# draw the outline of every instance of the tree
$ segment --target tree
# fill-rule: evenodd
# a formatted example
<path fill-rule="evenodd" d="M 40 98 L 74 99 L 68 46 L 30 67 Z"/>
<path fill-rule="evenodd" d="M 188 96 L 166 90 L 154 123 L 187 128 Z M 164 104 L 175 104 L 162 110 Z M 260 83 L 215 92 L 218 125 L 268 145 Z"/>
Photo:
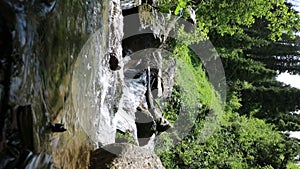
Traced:
<path fill-rule="evenodd" d="M 281 113 L 270 119 L 267 119 L 267 122 L 270 123 L 275 124 L 278 130 L 283 131 L 300 131 L 300 115 L 295 113 Z"/>
<path fill-rule="evenodd" d="M 288 38 L 286 34 L 283 39 L 281 41 L 275 42 L 271 42 L 267 45 L 262 47 L 255 47 L 251 49 L 247 50 L 244 51 L 248 57 L 249 57 L 257 61 L 259 61 L 265 64 L 267 68 L 278 71 L 279 73 L 286 72 L 293 74 L 300 74 L 300 48 L 299 43 L 300 37 L 298 36 L 297 35 L 295 39 Z"/>
<path fill-rule="evenodd" d="M 243 105 L 240 110 L 239 110 L 241 114 L 246 114 L 250 115 L 255 109 L 260 109 L 254 115 L 255 117 L 262 118 L 268 118 L 266 119 L 272 118 L 280 113 L 287 113 L 300 110 L 300 100 L 299 96 L 300 94 L 300 90 L 296 88 L 293 88 L 289 86 L 275 87 L 274 86 L 268 87 L 261 86 L 257 87 L 254 87 L 246 89 L 242 89 L 241 94 L 242 101 L 241 104 Z"/>
<path fill-rule="evenodd" d="M 292 161 L 299 151 L 299 145 L 287 138 L 285 139 L 279 132 L 275 131 L 273 126 L 265 123 L 263 120 L 252 118 L 241 117 L 234 113 L 227 113 L 227 121 L 223 121 L 218 129 L 204 143 L 198 132 L 202 128 L 198 128 L 202 125 L 197 125 L 188 137 L 185 138 L 172 149 L 159 154 L 166 168 L 223 168 L 285 168 L 288 163 Z"/>
<path fill-rule="evenodd" d="M 281 122 L 283 127 L 289 126 L 297 129 L 298 121 L 288 116 L 284 116 L 285 120 L 280 121 L 279 118 L 291 111 L 298 110 L 300 101 L 297 97 L 300 93 L 299 90 L 275 82 L 276 72 L 278 65 L 282 68 L 287 66 L 278 64 L 289 58 L 285 55 L 280 60 L 273 61 L 273 51 L 265 52 L 262 47 L 282 47 L 287 52 L 296 54 L 297 50 L 292 45 L 297 41 L 290 38 L 299 30 L 299 15 L 292 9 L 290 4 L 281 1 L 273 0 L 265 1 L 261 0 L 245 1 L 239 0 L 235 1 L 229 0 L 177 0 L 177 4 L 169 0 L 159 0 L 159 9 L 164 12 L 171 12 L 176 15 L 181 15 L 185 18 L 189 17 L 189 8 L 196 8 L 197 27 L 213 42 L 222 58 L 228 83 L 230 87 L 229 103 L 226 107 L 226 112 L 219 110 L 215 111 L 217 101 L 212 104 L 208 101 L 208 92 L 203 90 L 202 86 L 194 83 L 206 81 L 202 76 L 191 84 L 191 80 L 183 80 L 193 88 L 193 96 L 187 95 L 187 90 L 180 90 L 176 93 L 179 101 L 173 108 L 178 109 L 178 105 L 188 105 L 190 99 L 193 103 L 199 95 L 202 96 L 198 99 L 203 107 L 199 110 L 199 115 L 194 123 L 192 131 L 172 149 L 158 150 L 159 154 L 166 168 L 285 168 L 292 163 L 294 158 L 299 152 L 300 148 L 296 140 L 290 140 L 277 131 Z M 210 110 L 223 114 L 219 124 L 217 123 L 215 132 L 204 142 L 201 133 L 205 119 L 206 112 Z M 163 145 L 173 145 L 170 138 L 177 137 L 176 133 L 172 135 L 164 135 Z M 266 54 L 265 58 L 258 55 L 256 49 L 262 49 Z M 190 59 L 186 59 L 187 63 L 193 65 L 181 69 L 187 72 L 190 67 L 194 66 Z M 270 123 L 275 123 L 277 128 L 258 119 L 261 118 Z M 190 78 L 197 77 L 200 73 L 195 71 Z M 245 117 L 232 112 L 238 110 Z M 293 60 L 289 69 L 296 65 Z M 186 78 L 188 73 L 181 75 Z M 185 57 L 189 58 L 187 51 Z M 172 105 L 168 105 L 172 111 Z M 209 88 L 205 89 L 211 92 Z"/>
<path fill-rule="evenodd" d="M 292 9 L 289 4 L 285 3 L 284 1 L 270 0 L 266 1 L 262 0 L 256 0 L 248 1 L 238 0 L 234 1 L 228 0 L 209 0 L 205 1 L 197 0 L 175 0 L 178 2 L 174 2 L 170 0 L 161 0 L 158 2 L 160 11 L 168 13 L 170 11 L 176 15 L 182 15 L 185 17 L 189 17 L 189 8 L 192 7 L 197 8 L 196 17 L 198 22 L 197 27 L 205 32 L 215 29 L 219 34 L 223 35 L 228 34 L 232 35 L 236 33 L 242 33 L 244 27 L 249 27 L 255 23 L 256 18 L 265 18 L 268 22 L 267 27 L 270 31 L 269 38 L 274 40 L 276 39 L 280 39 L 284 31 L 285 32 L 292 36 L 294 31 L 299 29 L 299 17 Z"/>

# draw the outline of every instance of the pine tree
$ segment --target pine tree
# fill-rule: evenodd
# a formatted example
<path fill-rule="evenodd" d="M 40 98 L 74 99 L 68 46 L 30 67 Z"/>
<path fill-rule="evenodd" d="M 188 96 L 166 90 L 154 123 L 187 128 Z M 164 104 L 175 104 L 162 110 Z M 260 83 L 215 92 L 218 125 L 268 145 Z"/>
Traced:
<path fill-rule="evenodd" d="M 289 86 L 282 86 L 280 87 L 271 85 L 266 87 L 264 86 L 254 87 L 246 89 L 242 89 L 241 93 L 242 101 L 242 106 L 240 110 L 240 114 L 248 114 L 248 115 L 255 111 L 257 112 L 253 115 L 256 117 L 266 119 L 270 119 L 276 116 L 281 113 L 287 113 L 296 111 L 300 110 L 300 90 L 296 88 L 293 88 Z M 275 83 L 274 81 L 270 83 Z"/>

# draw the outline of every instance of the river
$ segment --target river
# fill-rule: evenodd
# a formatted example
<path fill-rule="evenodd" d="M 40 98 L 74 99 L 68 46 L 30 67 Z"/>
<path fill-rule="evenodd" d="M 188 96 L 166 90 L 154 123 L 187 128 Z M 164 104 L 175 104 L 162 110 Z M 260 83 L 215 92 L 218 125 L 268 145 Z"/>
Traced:
<path fill-rule="evenodd" d="M 94 0 L 84 1 L 67 0 L 57 1 L 53 0 L 25 1 L 4 0 L 0 2 L 0 48 L 2 55 L 0 59 L 1 70 L 0 75 L 1 113 L 0 168 L 88 168 L 91 151 L 108 144 L 115 143 L 117 131 L 131 134 L 136 144 L 141 144 L 141 139 L 144 139 L 142 145 L 146 145 L 150 139 L 138 138 L 141 134 L 138 130 L 147 131 L 146 136 L 151 137 L 155 132 L 152 127 L 157 126 L 161 132 L 167 129 L 171 126 L 156 109 L 152 101 L 153 97 L 150 91 L 155 90 L 157 95 L 169 96 L 172 90 L 173 78 L 165 78 L 175 75 L 174 61 L 170 60 L 162 64 L 162 50 L 148 50 L 130 56 L 132 52 L 147 48 L 157 48 L 162 42 L 152 36 L 137 37 L 123 42 L 123 22 L 122 9 L 128 9 L 140 4 L 133 1 L 123 1 L 121 5 L 119 0 L 108 0 L 98 1 Z M 144 112 L 138 118 L 149 120 L 136 122 L 136 114 L 139 110 Z M 163 32 L 161 28 L 155 31 Z M 127 50 L 122 50 L 122 45 Z M 161 91 L 164 84 L 165 90 Z M 168 51 L 164 56 L 169 55 Z M 166 81 L 162 82 L 163 77 Z M 145 121 L 146 125 L 142 125 Z"/>
<path fill-rule="evenodd" d="M 1 161 L 2 167 L 25 166 L 29 168 L 37 168 L 53 161 L 54 167 L 73 168 L 87 168 L 89 160 L 89 153 L 93 146 L 82 126 L 82 118 L 87 112 L 80 111 L 72 101 L 77 98 L 85 98 L 82 93 L 72 95 L 72 90 L 77 91 L 74 81 L 80 84 L 85 84 L 87 79 L 79 79 L 72 74 L 77 74 L 75 67 L 81 64 L 81 54 L 87 49 L 82 49 L 91 35 L 100 30 L 99 38 L 108 39 L 108 34 L 111 5 L 109 0 L 99 1 L 90 0 L 86 1 L 65 0 L 61 1 L 8 1 L 1 1 L 1 27 L 3 34 L 8 34 L 12 36 L 2 40 L 12 48 L 6 55 L 1 57 L 1 77 L 1 119 L 5 119 L 2 124 L 1 151 Z M 56 123 L 63 124 L 67 131 L 63 133 L 53 133 L 49 128 L 50 123 Z M 101 40 L 94 46 L 98 46 L 98 55 L 102 56 L 109 51 L 106 42 Z M 25 136 L 32 135 L 30 146 L 25 145 Z M 80 106 L 85 105 L 87 100 L 83 100 Z M 89 97 L 94 97 L 95 93 L 91 93 Z M 24 153 L 26 158 L 20 158 Z M 93 64 L 100 64 L 95 62 L 89 61 Z M 95 59 L 96 55 L 89 58 Z M 21 140 L 17 144 L 15 140 Z M 12 41 L 7 41 L 10 37 Z M 30 154 L 28 149 L 30 147 Z"/>

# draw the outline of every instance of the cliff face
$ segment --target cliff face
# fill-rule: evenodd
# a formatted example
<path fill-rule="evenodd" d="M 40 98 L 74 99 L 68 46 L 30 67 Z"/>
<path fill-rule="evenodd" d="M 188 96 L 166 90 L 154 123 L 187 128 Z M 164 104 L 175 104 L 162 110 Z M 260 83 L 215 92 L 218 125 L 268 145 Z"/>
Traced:
<path fill-rule="evenodd" d="M 1 121 L 0 168 L 29 167 L 34 169 L 45 165 L 47 169 L 55 166 L 63 168 L 88 168 L 90 159 L 103 158 L 89 152 L 99 148 L 106 149 L 106 145 L 119 147 L 120 138 L 116 138 L 117 135 L 132 137 L 132 143 L 143 147 L 122 144 L 122 157 L 110 164 L 118 166 L 126 161 L 126 152 L 131 153 L 134 166 L 139 164 L 132 152 L 140 152 L 138 158 L 149 158 L 154 162 L 139 165 L 161 166 L 159 160 L 153 153 L 153 140 L 157 134 L 169 128 L 169 124 L 162 115 L 155 99 L 159 98 L 162 100 L 168 96 L 172 90 L 173 81 L 170 77 L 175 71 L 174 67 L 175 61 L 171 59 L 163 62 L 165 54 L 160 47 L 161 43 L 151 34 L 144 36 L 137 32 L 138 37 L 134 35 L 124 37 L 123 22 L 122 8 L 128 10 L 141 4 L 140 1 L 130 1 L 121 3 L 117 0 L 90 1 L 82 2 L 69 0 L 55 1 L 20 1 L 6 0 L 0 2 L 0 30 L 1 72 L 0 77 Z M 157 50 L 143 50 L 154 46 Z M 132 25 L 124 25 L 128 29 Z M 65 133 L 57 133 L 66 129 Z"/>

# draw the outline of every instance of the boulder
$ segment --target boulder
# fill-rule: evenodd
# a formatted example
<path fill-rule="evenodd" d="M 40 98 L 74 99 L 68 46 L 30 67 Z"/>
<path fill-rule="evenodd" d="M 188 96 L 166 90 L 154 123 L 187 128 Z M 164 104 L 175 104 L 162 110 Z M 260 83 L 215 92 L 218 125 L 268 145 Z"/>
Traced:
<path fill-rule="evenodd" d="M 155 169 L 164 169 L 164 168 L 160 160 L 155 154 L 153 151 L 131 144 L 125 143 L 115 143 L 113 144 L 107 145 L 101 148 L 96 150 L 91 153 L 90 164 L 90 169 Z"/>

